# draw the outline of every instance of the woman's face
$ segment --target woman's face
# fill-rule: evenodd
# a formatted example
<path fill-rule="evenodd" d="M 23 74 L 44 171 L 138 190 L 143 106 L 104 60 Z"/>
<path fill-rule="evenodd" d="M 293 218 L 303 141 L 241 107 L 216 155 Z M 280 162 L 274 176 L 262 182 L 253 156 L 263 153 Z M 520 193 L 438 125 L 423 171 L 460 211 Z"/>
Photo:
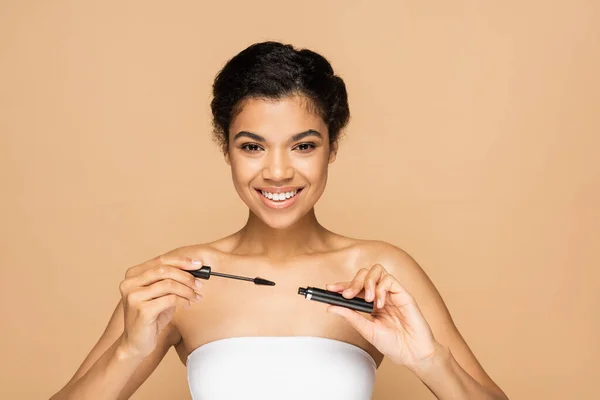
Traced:
<path fill-rule="evenodd" d="M 323 193 L 327 180 L 328 164 L 335 160 L 336 149 L 329 145 L 328 131 L 325 122 L 311 110 L 306 99 L 298 96 L 293 96 L 278 100 L 249 99 L 244 102 L 242 110 L 231 122 L 229 132 L 229 142 L 225 158 L 231 168 L 233 181 L 236 191 L 252 212 L 272 228 L 285 228 L 294 224 L 310 211 Z"/>

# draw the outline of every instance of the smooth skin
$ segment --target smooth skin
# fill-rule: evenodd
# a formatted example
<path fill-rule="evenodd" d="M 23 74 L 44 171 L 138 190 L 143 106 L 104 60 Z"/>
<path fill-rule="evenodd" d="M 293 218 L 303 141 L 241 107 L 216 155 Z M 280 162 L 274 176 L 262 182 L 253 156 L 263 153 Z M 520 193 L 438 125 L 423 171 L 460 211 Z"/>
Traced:
<path fill-rule="evenodd" d="M 329 231 L 317 221 L 314 209 L 326 186 L 329 165 L 336 160 L 337 144 L 330 145 L 326 124 L 300 95 L 277 100 L 250 99 L 244 102 L 242 110 L 232 121 L 224 160 L 230 165 L 235 190 L 250 210 L 246 225 L 236 233 L 211 243 L 181 247 L 128 269 L 120 286 L 121 298 L 104 332 L 71 379 L 52 399 L 128 399 L 155 369 L 172 346 L 184 364 L 192 351 L 209 342 L 239 336 L 318 336 L 346 342 L 368 351 L 379 366 L 384 357 L 411 370 L 439 399 L 508 399 L 502 391 L 486 373 L 458 331 L 440 295 L 422 268 L 403 250 L 385 242 L 353 239 Z M 340 292 L 347 298 L 358 296 L 381 303 L 370 316 L 347 309 L 304 300 L 297 292 L 298 287 L 310 285 Z M 247 282 L 212 277 L 207 281 L 198 280 L 186 271 L 197 269 L 206 264 L 216 271 L 253 277 L 258 276 L 277 282 L 276 287 L 257 286 Z M 283 188 L 302 188 L 292 207 L 281 209 L 268 208 L 258 190 Z"/>

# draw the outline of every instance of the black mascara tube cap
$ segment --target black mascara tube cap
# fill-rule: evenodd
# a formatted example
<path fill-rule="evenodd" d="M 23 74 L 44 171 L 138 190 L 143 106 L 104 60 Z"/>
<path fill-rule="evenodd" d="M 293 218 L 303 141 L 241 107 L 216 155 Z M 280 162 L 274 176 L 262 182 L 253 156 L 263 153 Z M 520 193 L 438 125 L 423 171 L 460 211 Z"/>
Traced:
<path fill-rule="evenodd" d="M 334 292 L 312 287 L 301 288 L 301 286 L 298 290 L 298 294 L 303 296 L 307 299 L 328 304 L 349 308 L 358 311 L 368 313 L 372 313 L 374 307 L 373 302 L 368 302 L 361 298 L 355 297 L 351 299 L 347 299 L 340 293 Z"/>
<path fill-rule="evenodd" d="M 204 266 L 200 268 L 201 269 L 188 271 L 190 273 L 194 276 L 198 278 L 208 280 L 210 277 L 211 271 L 211 267 L 209 266 Z"/>

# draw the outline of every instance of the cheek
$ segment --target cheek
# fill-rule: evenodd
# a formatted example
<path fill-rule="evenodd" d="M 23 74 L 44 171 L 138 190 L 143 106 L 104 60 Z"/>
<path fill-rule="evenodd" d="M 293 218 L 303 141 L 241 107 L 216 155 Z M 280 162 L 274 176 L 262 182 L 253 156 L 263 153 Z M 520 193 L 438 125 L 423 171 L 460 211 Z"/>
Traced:
<path fill-rule="evenodd" d="M 250 159 L 239 157 L 234 156 L 230 158 L 230 162 L 232 175 L 233 180 L 236 185 L 241 185 L 247 183 L 256 177 L 257 173 L 259 173 L 261 168 L 259 160 L 254 159 Z"/>
<path fill-rule="evenodd" d="M 298 160 L 296 164 L 297 165 L 296 170 L 308 180 L 314 184 L 317 184 L 327 176 L 328 166 L 328 158 L 320 157 L 310 157 Z"/>

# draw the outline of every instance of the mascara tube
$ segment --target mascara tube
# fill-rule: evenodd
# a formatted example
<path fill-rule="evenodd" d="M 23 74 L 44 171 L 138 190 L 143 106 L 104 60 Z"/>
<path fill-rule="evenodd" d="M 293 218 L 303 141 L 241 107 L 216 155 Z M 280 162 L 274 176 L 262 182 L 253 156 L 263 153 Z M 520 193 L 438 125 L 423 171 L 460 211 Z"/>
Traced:
<path fill-rule="evenodd" d="M 299 295 L 303 295 L 306 299 L 338 306 L 346 307 L 360 312 L 371 313 L 373 310 L 373 302 L 368 302 L 361 298 L 355 297 L 351 299 L 344 298 L 341 293 L 334 292 L 322 289 L 311 287 L 307 287 L 305 288 L 299 287 L 298 292 Z"/>

